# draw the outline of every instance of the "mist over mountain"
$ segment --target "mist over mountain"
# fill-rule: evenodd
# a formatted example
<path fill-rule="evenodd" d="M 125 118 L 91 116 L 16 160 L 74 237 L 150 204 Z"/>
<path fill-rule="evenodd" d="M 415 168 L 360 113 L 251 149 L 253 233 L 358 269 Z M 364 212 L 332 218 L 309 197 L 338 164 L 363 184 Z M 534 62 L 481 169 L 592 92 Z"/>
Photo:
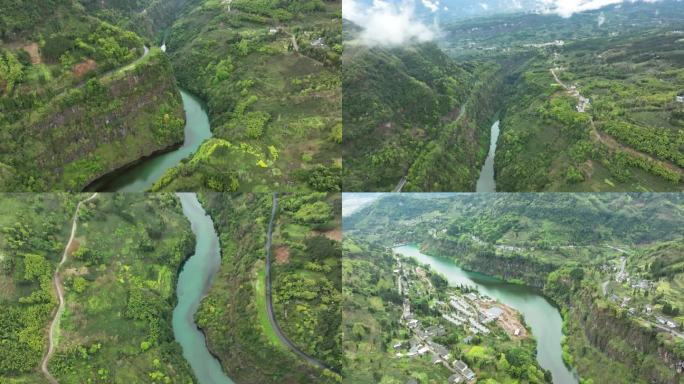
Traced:
<path fill-rule="evenodd" d="M 417 17 L 432 22 L 433 18 L 440 21 L 469 18 L 506 13 L 528 12 L 533 13 L 556 14 L 563 17 L 570 17 L 576 13 L 594 10 L 609 6 L 620 7 L 624 4 L 637 3 L 642 2 L 655 3 L 663 0 L 352 0 L 347 3 L 367 8 L 390 6 L 400 9 L 408 9 L 413 8 Z"/>

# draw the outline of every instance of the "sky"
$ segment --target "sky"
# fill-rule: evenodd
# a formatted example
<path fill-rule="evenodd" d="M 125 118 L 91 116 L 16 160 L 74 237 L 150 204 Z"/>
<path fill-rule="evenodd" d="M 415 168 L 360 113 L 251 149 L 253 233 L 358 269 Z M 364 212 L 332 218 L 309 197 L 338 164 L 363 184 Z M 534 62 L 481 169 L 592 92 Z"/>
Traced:
<path fill-rule="evenodd" d="M 622 3 L 639 1 L 655 2 L 660 0 L 343 0 L 343 17 L 362 27 L 362 31 L 359 38 L 363 44 L 371 46 L 381 45 L 392 46 L 401 45 L 412 42 L 424 42 L 433 40 L 440 35 L 439 20 L 458 19 L 509 12 L 535 11 L 545 14 L 555 14 L 566 19 L 579 12 L 595 10 L 611 5 L 618 6 Z"/>

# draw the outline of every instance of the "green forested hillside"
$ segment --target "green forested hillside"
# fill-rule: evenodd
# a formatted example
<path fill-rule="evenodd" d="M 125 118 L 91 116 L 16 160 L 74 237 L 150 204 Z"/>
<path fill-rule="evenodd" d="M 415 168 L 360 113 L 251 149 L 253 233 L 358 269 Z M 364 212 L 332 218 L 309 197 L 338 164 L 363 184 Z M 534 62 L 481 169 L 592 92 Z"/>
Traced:
<path fill-rule="evenodd" d="M 0 380 L 4 382 L 21 377 L 25 382 L 34 383 L 42 382 L 42 377 L 36 370 L 47 347 L 47 335 L 45 328 L 56 305 L 56 299 L 53 295 L 51 276 L 68 239 L 70 228 L 69 224 L 77 198 L 59 194 L 43 195 L 25 195 L 3 195 L 1 208 L 0 257 L 0 300 L 3 310 L 0 314 Z"/>
<path fill-rule="evenodd" d="M 548 194 L 453 195 L 446 194 L 429 197 L 419 195 L 387 196 L 344 219 L 345 236 L 355 237 L 387 246 L 405 242 L 419 243 L 423 252 L 452 258 L 462 267 L 522 284 L 534 286 L 561 306 L 568 341 L 564 347 L 566 361 L 577 368 L 582 378 L 598 383 L 609 381 L 679 383 L 678 367 L 684 365 L 684 320 L 681 310 L 684 306 L 684 273 L 681 246 L 684 240 L 679 229 L 684 221 L 684 202 L 679 194 Z"/>
<path fill-rule="evenodd" d="M 112 24 L 128 30 L 134 31 L 142 36 L 149 38 L 155 38 L 160 41 L 162 40 L 166 31 L 171 25 L 180 11 L 188 2 L 181 0 L 78 0 L 88 11 L 97 17 Z"/>
<path fill-rule="evenodd" d="M 341 7 L 339 1 L 310 0 L 302 2 L 274 1 L 253 2 L 249 1 L 196 1 L 187 5 L 173 26 L 167 40 L 168 50 L 177 78 L 182 86 L 206 101 L 214 138 L 203 145 L 192 159 L 170 170 L 155 186 L 155 190 L 182 189 L 202 189 L 224 191 L 266 189 L 340 191 L 341 186 L 339 178 L 341 163 L 339 148 L 341 140 L 340 102 Z"/>
<path fill-rule="evenodd" d="M 460 63 L 448 58 L 434 43 L 397 48 L 367 47 L 351 41 L 345 47 L 343 71 L 343 100 L 345 180 L 345 190 L 392 190 L 403 177 L 408 176 L 407 190 L 429 190 L 474 189 L 478 165 L 483 161 L 485 153 L 484 143 L 488 142 L 490 117 L 482 119 L 478 112 L 484 110 L 491 111 L 491 107 L 485 98 L 478 98 L 478 89 L 488 84 L 496 87 L 497 81 L 491 81 L 495 67 Z M 440 171 L 451 176 L 450 180 L 441 178 L 432 166 L 437 161 L 447 168 Z M 450 151 L 451 146 L 458 146 L 460 151 Z M 487 79 L 478 83 L 477 78 Z"/>
<path fill-rule="evenodd" d="M 675 101 L 684 83 L 681 71 L 683 46 L 680 36 L 663 31 L 646 35 L 588 40 L 571 43 L 559 49 L 544 49 L 523 70 L 517 82 L 511 85 L 512 91 L 501 123 L 502 133 L 496 159 L 497 183 L 501 190 L 521 191 L 536 190 L 682 190 L 684 132 L 681 117 L 684 104 Z M 562 84 L 572 88 L 591 101 L 586 112 L 576 111 L 577 99 L 555 81 L 554 72 Z"/>
<path fill-rule="evenodd" d="M 678 1 L 665 0 L 656 2 L 634 2 L 577 13 L 566 18 L 546 13 L 521 13 L 447 22 L 433 43 L 365 47 L 356 37 L 360 28 L 348 22 L 343 70 L 345 183 L 350 191 L 385 191 L 401 188 L 405 191 L 474 191 L 487 150 L 492 122 L 499 120 L 500 135 L 496 148 L 494 166 L 496 191 L 682 191 L 684 136 L 682 128 L 684 82 L 681 75 L 684 41 L 681 26 L 684 9 Z"/>
<path fill-rule="evenodd" d="M 82 206 L 79 211 L 78 226 L 65 263 L 60 269 L 61 284 L 64 288 L 65 310 L 56 325 L 57 344 L 48 366 L 50 373 L 61 383 L 112 382 L 193 382 L 193 376 L 173 336 L 171 325 L 171 314 L 175 301 L 176 275 L 183 261 L 193 250 L 193 238 L 177 198 L 171 195 L 101 194 Z M 54 194 L 24 194 L 1 196 L 2 218 L 0 240 L 0 302 L 5 310 L 0 313 L 0 381 L 4 383 L 46 383 L 39 366 L 48 346 L 47 329 L 58 303 L 53 282 L 53 274 L 68 240 L 76 203 L 89 196 Z"/>
<path fill-rule="evenodd" d="M 205 193 L 201 197 L 220 234 L 223 264 L 197 314 L 197 323 L 206 334 L 209 347 L 221 362 L 223 367 L 236 382 L 333 383 L 342 380 L 336 373 L 309 364 L 289 350 L 278 337 L 267 316 L 265 284 L 266 234 L 271 215 L 272 199 L 271 194 L 221 194 Z M 272 254 L 272 280 L 275 317 L 284 333 L 300 350 L 339 371 L 342 363 L 340 322 L 341 260 L 339 218 L 341 213 L 340 194 L 281 194 L 274 224 Z"/>
<path fill-rule="evenodd" d="M 10 191 L 80 190 L 99 176 L 136 160 L 140 157 L 175 144 L 182 140 L 183 118 L 179 95 L 167 59 L 154 50 L 146 57 L 143 39 L 134 33 L 112 25 L 89 14 L 76 1 L 45 1 L 35 2 L 3 1 L 0 7 L 3 11 L 0 24 L 0 179 L 0 189 Z"/>
<path fill-rule="evenodd" d="M 501 111 L 500 135 L 495 160 L 497 191 L 682 191 L 684 149 L 682 115 L 684 104 L 676 100 L 684 90 L 682 74 L 684 43 L 681 25 L 684 9 L 676 0 L 648 4 L 639 2 L 578 13 L 569 18 L 535 14 L 504 15 L 464 21 L 448 26 L 443 43 L 445 51 L 461 60 L 504 62 L 517 54 L 530 57 L 526 64 L 508 69 Z"/>

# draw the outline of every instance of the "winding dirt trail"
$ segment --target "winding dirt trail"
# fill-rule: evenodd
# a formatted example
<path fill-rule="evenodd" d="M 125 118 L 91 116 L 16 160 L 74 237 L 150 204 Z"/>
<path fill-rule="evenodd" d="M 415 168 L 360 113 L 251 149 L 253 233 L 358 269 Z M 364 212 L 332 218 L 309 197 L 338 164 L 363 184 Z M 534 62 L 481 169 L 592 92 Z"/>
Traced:
<path fill-rule="evenodd" d="M 49 334 L 49 347 L 41 363 L 41 371 L 50 384 L 58 384 L 58 382 L 50 373 L 48 369 L 48 363 L 54 352 L 55 343 L 54 336 L 55 331 L 58 325 L 58 321 L 62 314 L 65 306 L 64 302 L 63 289 L 59 273 L 62 266 L 66 261 L 76 233 L 79 211 L 82 204 L 95 198 L 98 193 L 95 193 L 86 199 L 79 202 L 77 205 L 72 221 L 72 227 L 70 237 L 65 247 L 61 260 L 56 269 L 53 278 L 53 283 L 57 292 L 59 301 L 59 305 L 54 317 L 50 323 Z"/>

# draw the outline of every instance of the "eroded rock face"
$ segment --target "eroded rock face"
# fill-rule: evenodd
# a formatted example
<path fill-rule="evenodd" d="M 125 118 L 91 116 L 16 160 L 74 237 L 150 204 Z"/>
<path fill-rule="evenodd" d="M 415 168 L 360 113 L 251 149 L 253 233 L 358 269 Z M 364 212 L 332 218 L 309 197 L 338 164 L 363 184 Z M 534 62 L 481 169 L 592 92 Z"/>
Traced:
<path fill-rule="evenodd" d="M 41 137 L 40 143 L 45 149 L 35 158 L 36 172 L 46 171 L 45 183 L 48 189 L 80 190 L 98 177 L 155 152 L 183 141 L 183 124 L 174 124 L 173 129 L 159 129 L 160 118 L 168 115 L 175 122 L 181 122 L 184 118 L 181 98 L 168 62 L 163 54 L 154 54 L 132 70 L 100 79 L 90 80 L 82 86 L 71 90 L 63 97 L 52 102 L 52 110 L 26 129 L 29 136 Z M 81 70 L 87 71 L 86 62 L 76 66 L 82 66 Z"/>

